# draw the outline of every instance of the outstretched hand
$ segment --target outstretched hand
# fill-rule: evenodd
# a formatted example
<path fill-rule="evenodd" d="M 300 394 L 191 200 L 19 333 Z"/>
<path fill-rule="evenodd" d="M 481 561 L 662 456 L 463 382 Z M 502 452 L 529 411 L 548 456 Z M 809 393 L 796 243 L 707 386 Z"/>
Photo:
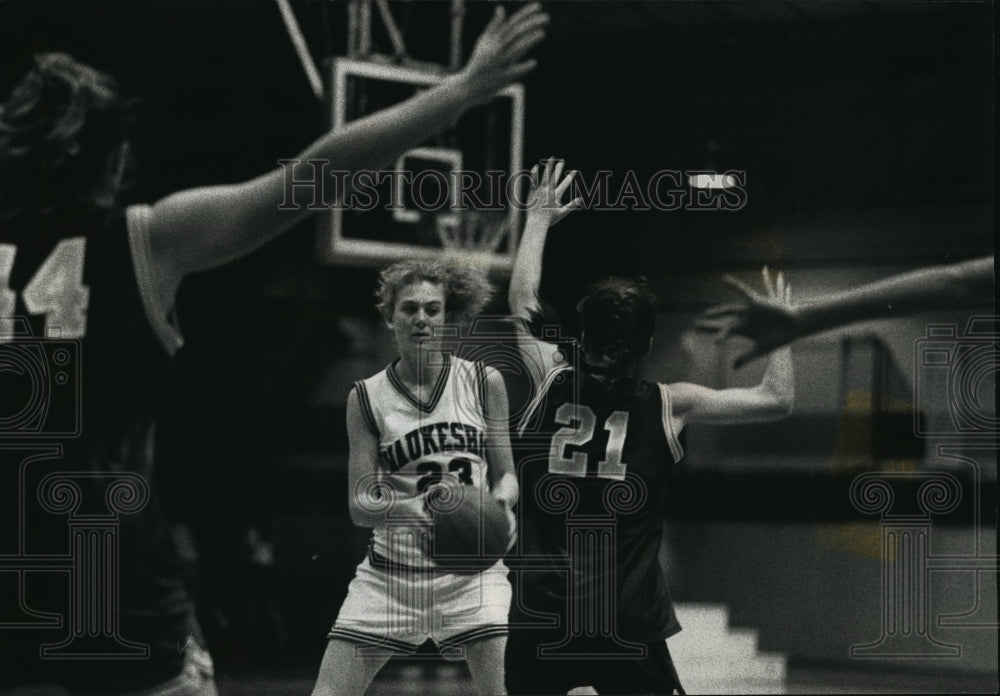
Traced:
<path fill-rule="evenodd" d="M 797 312 L 791 304 L 791 285 L 785 283 L 783 274 L 779 272 L 774 282 L 766 265 L 762 272 L 766 295 L 760 293 L 734 277 L 726 276 L 724 281 L 742 295 L 743 303 L 722 305 L 707 310 L 695 324 L 697 328 L 717 332 L 716 342 L 724 341 L 731 335 L 743 336 L 751 340 L 751 345 L 737 356 L 734 366 L 739 367 L 750 361 L 790 342 L 801 335 L 801 323 Z"/>
<path fill-rule="evenodd" d="M 522 76 L 535 67 L 536 60 L 523 60 L 525 55 L 545 37 L 544 28 L 550 17 L 543 12 L 539 3 L 533 3 L 522 8 L 507 19 L 502 7 L 497 7 L 490 22 L 479 37 L 462 74 L 469 81 L 474 93 L 483 99 L 489 99 L 494 93 Z"/>
<path fill-rule="evenodd" d="M 532 190 L 528 200 L 528 213 L 532 215 L 547 215 L 549 228 L 554 225 L 582 205 L 582 198 L 578 197 L 567 203 L 562 203 L 563 198 L 577 173 L 574 169 L 563 176 L 564 161 L 551 157 L 546 161 L 539 179 L 539 169 L 537 164 L 531 169 Z"/>

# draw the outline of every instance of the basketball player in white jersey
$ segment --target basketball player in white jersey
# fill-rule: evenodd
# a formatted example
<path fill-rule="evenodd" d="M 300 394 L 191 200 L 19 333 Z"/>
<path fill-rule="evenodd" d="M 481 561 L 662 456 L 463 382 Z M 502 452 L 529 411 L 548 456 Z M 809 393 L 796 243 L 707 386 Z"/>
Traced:
<path fill-rule="evenodd" d="M 0 510 L 19 510 L 23 523 L 0 523 L 0 556 L 30 548 L 35 553 L 63 548 L 71 527 L 44 502 L 38 482 L 53 472 L 74 492 L 73 510 L 82 497 L 134 508 L 116 517 L 117 545 L 93 543 L 86 554 L 114 553 L 115 563 L 94 561 L 87 568 L 112 569 L 90 581 L 79 572 L 86 601 L 79 602 L 63 573 L 34 573 L 31 594 L 47 605 L 28 608 L 10 572 L 0 587 L 0 615 L 5 619 L 33 611 L 30 627 L 0 628 L 0 693 L 32 677 L 33 668 L 76 694 L 164 696 L 216 696 L 213 669 L 201 635 L 154 485 L 155 422 L 170 375 L 170 358 L 184 343 L 174 320 L 175 297 L 184 277 L 237 260 L 288 230 L 313 212 L 318 198 L 332 205 L 333 191 L 324 189 L 318 161 L 337 171 L 359 171 L 383 165 L 452 124 L 460 114 L 484 102 L 535 66 L 526 54 L 542 40 L 548 17 L 537 4 L 529 4 L 507 17 L 500 6 L 474 46 L 465 68 L 405 101 L 322 135 L 299 155 L 293 168 L 277 167 L 245 182 L 182 190 L 145 205 L 123 207 L 122 196 L 131 159 L 129 103 L 111 77 L 60 53 L 42 54 L 0 107 L 0 354 L 0 362 L 12 355 L 54 354 L 50 341 L 72 341 L 79 356 L 65 390 L 46 391 L 38 426 L 21 424 L 9 405 L 26 383 L 20 370 L 0 369 L 0 413 L 15 415 L 0 424 Z M 25 435 L 59 455 L 32 457 L 30 490 L 19 479 Z M 44 430 L 44 412 L 79 414 L 77 431 L 68 435 Z M 98 657 L 87 659 L 45 659 L 42 646 L 57 645 Z M 106 495 L 101 487 L 112 482 L 132 495 Z M 58 635 L 50 617 L 63 617 Z M 317 177 L 302 185 L 304 171 Z"/>
<path fill-rule="evenodd" d="M 518 495 L 507 427 L 508 402 L 500 372 L 443 352 L 434 327 L 469 320 L 483 308 L 493 290 L 482 271 L 446 262 L 402 262 L 382 271 L 378 306 L 398 346 L 399 358 L 378 374 L 356 383 L 347 400 L 347 424 L 349 440 L 349 507 L 354 523 L 374 530 L 368 556 L 359 566 L 331 633 L 313 696 L 362 694 L 391 655 L 411 653 L 431 638 L 446 658 L 465 659 L 481 694 L 505 694 L 503 665 L 511 591 L 503 561 L 469 573 L 452 572 L 432 559 L 431 518 L 426 501 L 436 485 L 448 479 L 462 483 L 465 494 L 492 494 L 508 509 L 511 539 L 514 533 L 512 508 Z"/>

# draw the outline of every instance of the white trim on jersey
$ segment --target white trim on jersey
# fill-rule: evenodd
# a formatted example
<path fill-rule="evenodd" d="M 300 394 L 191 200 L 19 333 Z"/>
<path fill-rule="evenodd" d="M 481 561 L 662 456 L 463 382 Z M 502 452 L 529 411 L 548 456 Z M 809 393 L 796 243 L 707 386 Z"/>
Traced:
<path fill-rule="evenodd" d="M 662 410 L 661 419 L 665 435 L 672 454 L 674 457 L 675 463 L 679 463 L 683 456 L 684 452 L 679 440 L 679 435 L 672 414 L 672 410 L 670 393 L 668 385 L 663 383 L 657 383 L 661 394 L 661 402 Z"/>
<path fill-rule="evenodd" d="M 452 373 L 452 359 L 450 353 L 444 353 L 444 360 L 427 402 L 422 401 L 410 391 L 403 380 L 396 372 L 400 359 L 394 360 L 385 370 L 386 377 L 398 394 L 422 412 L 428 414 L 433 412 L 436 408 Z"/>
<path fill-rule="evenodd" d="M 475 361 L 476 383 L 480 404 L 483 414 L 487 412 L 488 408 L 487 393 L 487 381 L 485 365 L 480 361 Z"/>
<path fill-rule="evenodd" d="M 567 366 L 561 366 L 552 369 L 546 376 L 541 385 L 537 393 L 530 403 L 518 427 L 518 435 L 523 436 L 526 428 L 535 414 L 539 407 L 544 401 L 550 388 L 560 373 L 573 368 Z"/>
<path fill-rule="evenodd" d="M 168 354 L 172 357 L 185 343 L 179 330 L 170 320 L 170 312 L 161 304 L 161 299 L 155 289 L 160 286 L 157 280 L 158 271 L 152 262 L 149 235 L 149 223 L 151 216 L 151 207 L 147 205 L 136 205 L 127 207 L 126 218 L 129 244 L 140 295 L 147 319 L 153 331 Z"/>

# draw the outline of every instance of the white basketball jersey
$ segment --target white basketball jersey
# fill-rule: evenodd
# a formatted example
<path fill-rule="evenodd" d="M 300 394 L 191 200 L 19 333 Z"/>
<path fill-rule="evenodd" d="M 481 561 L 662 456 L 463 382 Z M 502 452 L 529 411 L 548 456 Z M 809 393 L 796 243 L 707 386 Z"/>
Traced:
<path fill-rule="evenodd" d="M 428 400 L 424 403 L 408 390 L 396 373 L 398 360 L 379 373 L 355 384 L 362 412 L 369 428 L 378 438 L 380 483 L 390 490 L 397 501 L 420 496 L 428 486 L 447 477 L 454 477 L 466 485 L 489 488 L 485 450 L 486 438 L 486 379 L 484 365 L 444 354 L 442 358 L 442 368 Z M 373 529 L 374 551 L 393 562 L 416 567 L 430 567 L 428 528 L 407 524 L 404 516 L 393 519 L 391 507 L 387 525 Z"/>

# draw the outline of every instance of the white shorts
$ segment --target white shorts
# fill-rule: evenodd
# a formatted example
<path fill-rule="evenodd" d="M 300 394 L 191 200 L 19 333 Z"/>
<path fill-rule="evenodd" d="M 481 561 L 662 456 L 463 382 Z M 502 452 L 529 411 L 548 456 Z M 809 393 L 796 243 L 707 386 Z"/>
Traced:
<path fill-rule="evenodd" d="M 429 638 L 436 643 L 445 658 L 464 659 L 464 644 L 489 637 L 506 636 L 511 590 L 507 577 L 508 569 L 501 560 L 481 573 L 459 574 L 397 566 L 389 568 L 380 563 L 374 567 L 370 557 L 365 557 L 349 586 L 348 593 L 328 637 L 361 644 L 373 654 L 411 654 Z"/>

